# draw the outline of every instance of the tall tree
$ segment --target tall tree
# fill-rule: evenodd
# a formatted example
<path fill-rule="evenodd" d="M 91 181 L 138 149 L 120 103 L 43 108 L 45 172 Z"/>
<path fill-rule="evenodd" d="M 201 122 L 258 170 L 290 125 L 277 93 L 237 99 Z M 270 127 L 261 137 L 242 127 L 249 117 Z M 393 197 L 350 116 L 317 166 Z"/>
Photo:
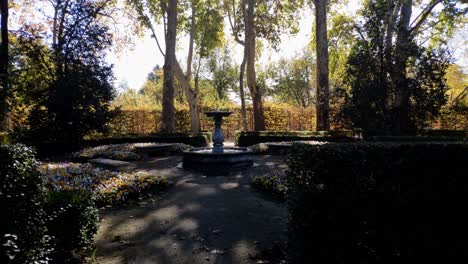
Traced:
<path fill-rule="evenodd" d="M 420 2 L 414 2 L 410 0 L 394 1 L 386 0 L 372 0 L 367 3 L 362 12 L 364 23 L 356 26 L 359 36 L 348 61 L 347 70 L 347 82 L 352 88 L 351 97 L 354 113 L 349 112 L 354 118 L 354 124 L 369 133 L 378 133 L 409 134 L 414 132 L 425 125 L 439 114 L 440 109 L 446 101 L 445 95 L 448 88 L 446 82 L 445 77 L 450 58 L 445 52 L 443 38 L 437 36 L 449 36 L 468 9 L 462 6 L 458 1 L 443 1 L 435 0 Z M 416 6 L 420 12 L 417 16 L 411 15 Z M 427 40 L 431 40 L 431 45 L 425 45 Z"/>
<path fill-rule="evenodd" d="M 264 39 L 268 40 L 274 48 L 277 48 L 280 41 L 280 36 L 286 31 L 293 33 L 297 32 L 298 20 L 291 19 L 303 4 L 302 0 L 297 1 L 287 0 L 226 0 L 225 5 L 233 36 L 236 41 L 244 47 L 244 56 L 243 61 L 240 67 L 240 89 L 242 92 L 244 69 L 246 66 L 247 84 L 252 98 L 254 117 L 254 131 L 265 130 L 262 99 L 263 92 L 260 86 L 256 85 L 256 78 L 255 65 L 257 53 L 257 41 Z"/>
<path fill-rule="evenodd" d="M 176 59 L 174 71 L 175 77 L 183 89 L 189 105 L 191 120 L 191 127 L 192 131 L 196 132 L 200 130 L 199 111 L 199 98 L 197 86 L 197 76 L 195 76 L 195 84 L 192 84 L 193 74 L 193 58 L 198 57 L 198 66 L 202 57 L 206 57 L 215 47 L 221 43 L 222 37 L 222 18 L 217 1 L 211 0 L 185 0 L 179 2 L 179 17 L 177 27 L 179 32 L 189 33 L 189 42 L 185 73 L 182 67 Z M 161 19 L 163 20 L 164 28 L 166 31 L 166 15 L 167 11 L 164 8 L 165 1 L 161 0 L 157 1 L 136 0 L 132 0 L 131 3 L 140 16 L 140 20 L 146 27 L 150 29 L 160 51 L 163 56 L 166 56 L 160 47 L 160 43 L 155 29 Z M 198 74 L 198 67 L 195 74 Z"/>
<path fill-rule="evenodd" d="M 174 74 L 176 70 L 176 55 L 175 55 L 177 31 L 177 0 L 169 0 L 167 6 L 167 31 L 165 37 L 166 46 L 165 57 L 165 62 L 163 68 L 163 81 L 164 79 L 163 87 L 162 110 L 162 114 L 161 131 L 169 133 L 175 132 L 175 119 L 174 96 Z"/>
<path fill-rule="evenodd" d="M 329 110 L 329 99 L 330 95 L 329 90 L 329 55 L 328 51 L 327 28 L 327 0 L 314 0 L 315 8 L 315 17 L 316 21 L 315 25 L 316 31 L 316 47 L 317 63 L 316 74 L 317 76 L 316 111 L 317 118 L 316 123 L 316 130 L 321 131 L 325 131 L 330 129 Z"/>
<path fill-rule="evenodd" d="M 0 93 L 0 131 L 9 131 L 9 101 L 8 97 L 9 91 L 8 84 L 8 57 L 9 59 L 8 50 L 9 43 L 8 38 L 8 14 L 9 16 L 8 0 L 0 0 L 1 22 L 1 33 L 0 56 L 0 86 L 1 84 Z"/>

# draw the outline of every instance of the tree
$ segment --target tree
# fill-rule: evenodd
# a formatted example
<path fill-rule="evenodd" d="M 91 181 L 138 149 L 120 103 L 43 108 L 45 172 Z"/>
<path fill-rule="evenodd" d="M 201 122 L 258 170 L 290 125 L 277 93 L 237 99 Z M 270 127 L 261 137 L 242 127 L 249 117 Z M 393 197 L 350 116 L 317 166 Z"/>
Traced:
<path fill-rule="evenodd" d="M 269 41 L 275 49 L 277 48 L 281 34 L 287 30 L 291 33 L 297 32 L 297 20 L 291 19 L 303 4 L 303 1 L 278 0 L 242 0 L 238 1 L 234 0 L 225 0 L 225 6 L 233 36 L 237 43 L 244 47 L 244 54 L 243 61 L 240 67 L 240 78 L 241 104 L 244 100 L 242 95 L 243 89 L 243 82 L 244 70 L 246 70 L 247 84 L 252 98 L 254 117 L 254 131 L 265 130 L 262 99 L 263 93 L 261 87 L 257 86 L 256 81 L 255 63 L 257 52 L 256 44 L 258 39 L 265 39 Z M 242 110 L 244 129 L 246 129 L 245 116 L 245 106 Z"/>
<path fill-rule="evenodd" d="M 9 131 L 9 102 L 8 97 L 9 93 L 8 72 L 8 57 L 9 59 L 8 50 L 9 43 L 8 40 L 8 17 L 9 13 L 8 0 L 0 0 L 0 5 L 1 19 L 0 23 L 1 29 L 0 59 L 0 82 L 1 87 L 0 92 L 0 131 Z"/>
<path fill-rule="evenodd" d="M 315 8 L 315 16 L 316 20 L 315 24 L 316 32 L 316 48 L 317 62 L 316 67 L 317 91 L 316 114 L 317 112 L 316 130 L 321 131 L 330 129 L 329 111 L 329 99 L 330 95 L 329 88 L 329 55 L 328 51 L 327 28 L 327 0 L 314 0 Z"/>
<path fill-rule="evenodd" d="M 272 84 L 272 89 L 271 94 L 282 102 L 285 102 L 300 107 L 306 108 L 313 104 L 313 95 L 312 76 L 314 69 L 315 63 L 311 63 L 312 59 L 312 54 L 305 49 L 303 53 L 289 60 L 285 59 L 281 59 L 269 68 L 268 70 Z"/>
<path fill-rule="evenodd" d="M 186 0 L 179 2 L 180 16 L 179 22 L 177 26 L 180 32 L 186 32 L 189 36 L 189 45 L 185 73 L 177 60 L 176 61 L 174 74 L 178 82 L 182 87 L 186 96 L 189 107 L 191 119 L 191 128 L 193 132 L 198 132 L 200 128 L 200 123 L 198 114 L 199 110 L 199 98 L 197 86 L 197 75 L 193 87 L 192 84 L 193 70 L 192 72 L 194 54 L 199 59 L 198 66 L 201 59 L 207 56 L 216 47 L 221 43 L 223 30 L 222 17 L 217 1 L 211 0 Z M 140 15 L 140 20 L 145 26 L 151 30 L 152 36 L 155 40 L 162 55 L 166 56 L 160 47 L 159 39 L 156 34 L 155 27 L 162 18 L 166 30 L 165 20 L 166 12 L 164 5 L 164 1 L 155 1 L 131 0 L 132 4 L 135 9 Z M 197 66 L 196 75 L 199 73 Z"/>
<path fill-rule="evenodd" d="M 162 114 L 161 131 L 163 132 L 170 133 L 175 132 L 175 119 L 174 96 L 174 74 L 176 70 L 176 55 L 175 55 L 177 31 L 177 0 L 169 0 L 167 7 L 167 31 L 165 37 L 166 46 L 165 57 L 165 62 L 163 67 L 164 77 L 162 104 Z"/>
<path fill-rule="evenodd" d="M 106 50 L 112 43 L 108 28 L 101 20 L 112 15 L 110 7 L 113 1 L 67 0 L 56 0 L 43 3 L 50 6 L 52 17 L 45 13 L 40 21 L 28 21 L 22 25 L 21 29 L 12 33 L 14 51 L 11 64 L 13 101 L 14 107 L 31 106 L 25 110 L 29 114 L 27 122 L 32 133 L 35 140 L 64 140 L 70 143 L 77 143 L 88 133 L 92 131 L 105 132 L 105 125 L 114 113 L 110 109 L 110 102 L 114 97 L 112 68 L 104 62 Z"/>
<path fill-rule="evenodd" d="M 359 37 L 348 60 L 346 82 L 352 89 L 348 113 L 354 124 L 368 134 L 387 133 L 400 134 L 414 133 L 417 129 L 422 128 L 435 118 L 446 101 L 445 95 L 448 88 L 445 79 L 445 73 L 451 59 L 440 45 L 423 45 L 426 41 L 417 41 L 421 37 L 429 39 L 439 33 L 446 34 L 456 23 L 457 19 L 467 10 L 458 9 L 456 1 L 431 1 L 422 6 L 420 14 L 411 22 L 413 2 L 406 0 L 399 2 L 383 0 L 372 0 L 363 10 L 363 24 L 357 26 Z M 445 29 L 433 26 L 446 23 Z M 435 13 L 434 8 L 441 3 L 439 11 Z"/>
<path fill-rule="evenodd" d="M 238 73 L 237 66 L 233 62 L 231 58 L 232 55 L 229 50 L 228 45 L 223 48 L 217 48 L 208 58 L 205 67 L 204 73 L 207 79 L 214 88 L 217 94 L 217 99 L 221 101 L 228 101 L 228 91 L 236 91 L 237 89 L 236 85 L 238 77 Z"/>

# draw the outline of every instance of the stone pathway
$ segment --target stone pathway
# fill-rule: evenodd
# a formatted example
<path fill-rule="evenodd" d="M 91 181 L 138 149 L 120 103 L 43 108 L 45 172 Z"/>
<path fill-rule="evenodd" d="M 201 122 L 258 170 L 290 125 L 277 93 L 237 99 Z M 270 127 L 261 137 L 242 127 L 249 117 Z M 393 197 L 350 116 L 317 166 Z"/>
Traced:
<path fill-rule="evenodd" d="M 176 167 L 182 157 L 161 157 L 142 162 L 132 163 L 131 169 L 146 170 L 166 175 L 174 182 L 174 186 L 154 200 L 149 198 L 141 203 L 142 205 L 108 211 L 100 213 L 103 219 L 95 241 L 97 248 L 95 263 L 175 264 L 182 263 L 266 263 L 258 253 L 275 246 L 278 241 L 285 240 L 286 232 L 287 211 L 284 205 L 251 189 L 250 179 L 253 175 L 279 169 L 285 168 L 282 158 L 265 156 L 257 158 L 257 166 L 248 171 L 229 176 L 207 177 L 195 172 L 188 172 Z"/>

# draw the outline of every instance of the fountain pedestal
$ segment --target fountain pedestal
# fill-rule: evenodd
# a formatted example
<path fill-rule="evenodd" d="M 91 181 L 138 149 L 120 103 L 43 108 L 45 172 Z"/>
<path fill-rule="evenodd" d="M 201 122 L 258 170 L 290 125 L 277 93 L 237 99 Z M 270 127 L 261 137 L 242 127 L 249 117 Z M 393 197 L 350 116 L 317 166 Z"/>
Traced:
<path fill-rule="evenodd" d="M 231 115 L 233 112 L 223 111 L 212 111 L 204 113 L 209 117 L 213 117 L 215 122 L 215 129 L 212 136 L 213 144 L 213 148 L 194 148 L 183 153 L 183 168 L 188 169 L 192 169 L 204 172 L 210 175 L 219 175 L 223 173 L 241 170 L 251 167 L 253 164 L 253 156 L 251 151 L 246 148 L 224 148 L 224 136 L 221 128 L 222 122 L 222 118 Z"/>

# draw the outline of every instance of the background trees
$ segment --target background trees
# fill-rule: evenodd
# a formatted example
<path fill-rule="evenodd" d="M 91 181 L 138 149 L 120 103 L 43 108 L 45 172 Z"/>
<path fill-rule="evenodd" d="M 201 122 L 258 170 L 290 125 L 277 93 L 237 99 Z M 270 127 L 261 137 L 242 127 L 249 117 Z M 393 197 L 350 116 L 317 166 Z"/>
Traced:
<path fill-rule="evenodd" d="M 111 44 L 111 38 L 108 27 L 102 22 L 101 18 L 110 16 L 112 12 L 109 8 L 112 1 L 97 1 L 79 0 L 75 1 L 61 0 L 56 0 L 45 3 L 35 3 L 48 5 L 54 12 L 41 18 L 45 21 L 29 21 L 12 34 L 12 61 L 10 68 L 12 76 L 12 97 L 18 124 L 17 128 L 28 130 L 35 139 L 60 140 L 75 143 L 81 140 L 83 136 L 91 131 L 104 131 L 106 124 L 111 117 L 110 103 L 114 95 L 112 82 L 113 78 L 112 68 L 105 61 L 105 51 Z"/>
<path fill-rule="evenodd" d="M 8 37 L 8 17 L 9 13 L 8 0 L 0 0 L 0 12 L 1 18 L 0 23 L 1 29 L 0 58 L 0 86 L 1 84 L 0 93 L 0 131 L 9 131 L 9 104 L 8 95 L 9 91 L 8 84 L 8 58 L 9 60 L 8 49 L 9 44 Z"/>

